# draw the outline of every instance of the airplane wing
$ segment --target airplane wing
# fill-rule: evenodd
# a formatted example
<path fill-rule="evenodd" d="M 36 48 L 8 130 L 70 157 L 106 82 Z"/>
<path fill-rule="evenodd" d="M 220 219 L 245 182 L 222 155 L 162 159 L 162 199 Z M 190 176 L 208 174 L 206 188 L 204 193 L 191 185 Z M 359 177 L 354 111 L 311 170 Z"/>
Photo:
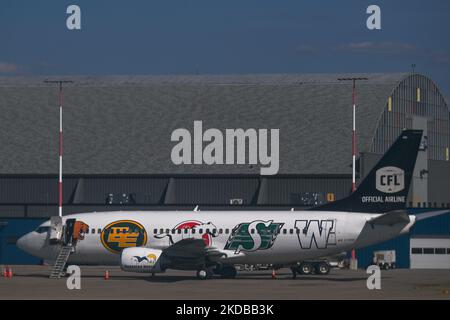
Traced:
<path fill-rule="evenodd" d="M 367 221 L 369 223 L 372 225 L 386 225 L 391 226 L 398 223 L 407 223 L 411 221 L 407 212 L 403 210 L 394 210 L 396 211 L 391 211 L 384 214 L 378 216 Z"/>
<path fill-rule="evenodd" d="M 203 257 L 207 258 L 211 261 L 216 261 L 221 259 L 225 259 L 233 257 L 240 257 L 245 255 L 242 253 L 235 254 L 234 250 L 221 250 L 215 247 L 210 246 L 206 246 L 205 242 L 201 239 L 195 239 L 191 238 L 189 239 L 184 239 L 177 242 L 163 250 L 164 255 L 170 258 L 175 259 L 190 259 L 195 260 Z"/>
<path fill-rule="evenodd" d="M 206 247 L 205 242 L 201 239 L 184 239 L 177 242 L 163 250 L 164 254 L 169 257 L 180 258 L 197 258 L 206 255 Z"/>

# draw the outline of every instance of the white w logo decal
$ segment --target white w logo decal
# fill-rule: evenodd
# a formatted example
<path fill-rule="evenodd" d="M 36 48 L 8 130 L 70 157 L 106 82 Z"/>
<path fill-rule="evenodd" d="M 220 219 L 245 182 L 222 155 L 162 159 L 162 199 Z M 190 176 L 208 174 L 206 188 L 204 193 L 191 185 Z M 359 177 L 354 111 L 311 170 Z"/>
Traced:
<path fill-rule="evenodd" d="M 329 245 L 336 245 L 336 238 L 334 220 L 321 220 L 319 224 L 319 220 L 296 220 L 295 223 L 296 232 L 299 240 L 300 246 L 303 249 L 310 249 L 312 245 L 313 241 L 318 249 L 325 249 Z"/>

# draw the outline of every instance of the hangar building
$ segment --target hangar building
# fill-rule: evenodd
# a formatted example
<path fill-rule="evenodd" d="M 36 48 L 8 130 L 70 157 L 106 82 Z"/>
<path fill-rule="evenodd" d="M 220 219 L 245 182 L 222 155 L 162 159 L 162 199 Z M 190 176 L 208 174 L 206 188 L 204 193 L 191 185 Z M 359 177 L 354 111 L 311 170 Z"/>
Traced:
<path fill-rule="evenodd" d="M 66 85 L 64 95 L 64 213 L 116 210 L 190 209 L 197 205 L 201 208 L 244 209 L 258 209 L 308 207 L 343 198 L 351 192 L 351 171 L 352 83 L 338 78 L 363 77 L 368 80 L 357 82 L 357 171 L 359 180 L 366 175 L 404 128 L 423 129 L 425 137 L 419 154 L 408 201 L 410 208 L 450 208 L 450 115 L 446 101 L 433 81 L 422 74 L 391 73 L 387 74 L 238 75 L 134 76 L 70 77 L 75 83 Z M 9 220 L 20 218 L 35 221 L 57 214 L 58 132 L 59 128 L 58 89 L 42 82 L 48 77 L 2 77 L 0 81 L 0 149 L 0 228 L 6 229 Z M 194 134 L 194 121 L 202 121 L 203 129 L 215 128 L 223 132 L 227 129 L 279 129 L 279 168 L 277 176 L 260 175 L 260 164 L 229 164 L 225 165 L 189 164 L 175 165 L 170 156 L 176 143 L 170 140 L 175 129 L 183 128 Z M 1 243 L 14 243 L 14 238 L 9 237 Z"/>

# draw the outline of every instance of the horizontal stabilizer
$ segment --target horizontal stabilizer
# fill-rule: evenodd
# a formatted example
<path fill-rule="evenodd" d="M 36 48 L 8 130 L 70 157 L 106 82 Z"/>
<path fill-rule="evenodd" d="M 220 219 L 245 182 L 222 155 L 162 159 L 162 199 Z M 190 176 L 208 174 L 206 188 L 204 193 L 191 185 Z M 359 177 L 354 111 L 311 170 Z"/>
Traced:
<path fill-rule="evenodd" d="M 391 211 L 371 219 L 367 222 L 373 225 L 386 225 L 390 226 L 394 225 L 398 223 L 407 223 L 411 221 L 407 212 L 403 210 L 394 210 L 396 211 Z"/>
<path fill-rule="evenodd" d="M 441 210 L 437 211 L 432 211 L 426 212 L 419 214 L 416 215 L 416 221 L 424 220 L 430 218 L 438 216 L 445 214 L 450 213 L 450 210 Z"/>

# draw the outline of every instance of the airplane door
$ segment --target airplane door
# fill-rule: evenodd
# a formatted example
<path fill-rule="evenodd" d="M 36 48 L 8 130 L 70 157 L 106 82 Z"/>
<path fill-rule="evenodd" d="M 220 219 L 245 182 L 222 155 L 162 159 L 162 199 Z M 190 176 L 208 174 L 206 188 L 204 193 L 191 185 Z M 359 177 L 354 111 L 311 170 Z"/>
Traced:
<path fill-rule="evenodd" d="M 74 229 L 76 221 L 76 219 L 68 219 L 67 218 L 66 223 L 64 230 L 64 244 L 67 245 L 72 245 L 72 242 L 74 233 Z"/>
<path fill-rule="evenodd" d="M 49 241 L 50 239 L 50 244 L 56 244 L 60 242 L 63 236 L 63 231 L 62 218 L 58 216 L 52 216 L 50 220 L 51 221 L 50 228 L 50 234 Z"/>

